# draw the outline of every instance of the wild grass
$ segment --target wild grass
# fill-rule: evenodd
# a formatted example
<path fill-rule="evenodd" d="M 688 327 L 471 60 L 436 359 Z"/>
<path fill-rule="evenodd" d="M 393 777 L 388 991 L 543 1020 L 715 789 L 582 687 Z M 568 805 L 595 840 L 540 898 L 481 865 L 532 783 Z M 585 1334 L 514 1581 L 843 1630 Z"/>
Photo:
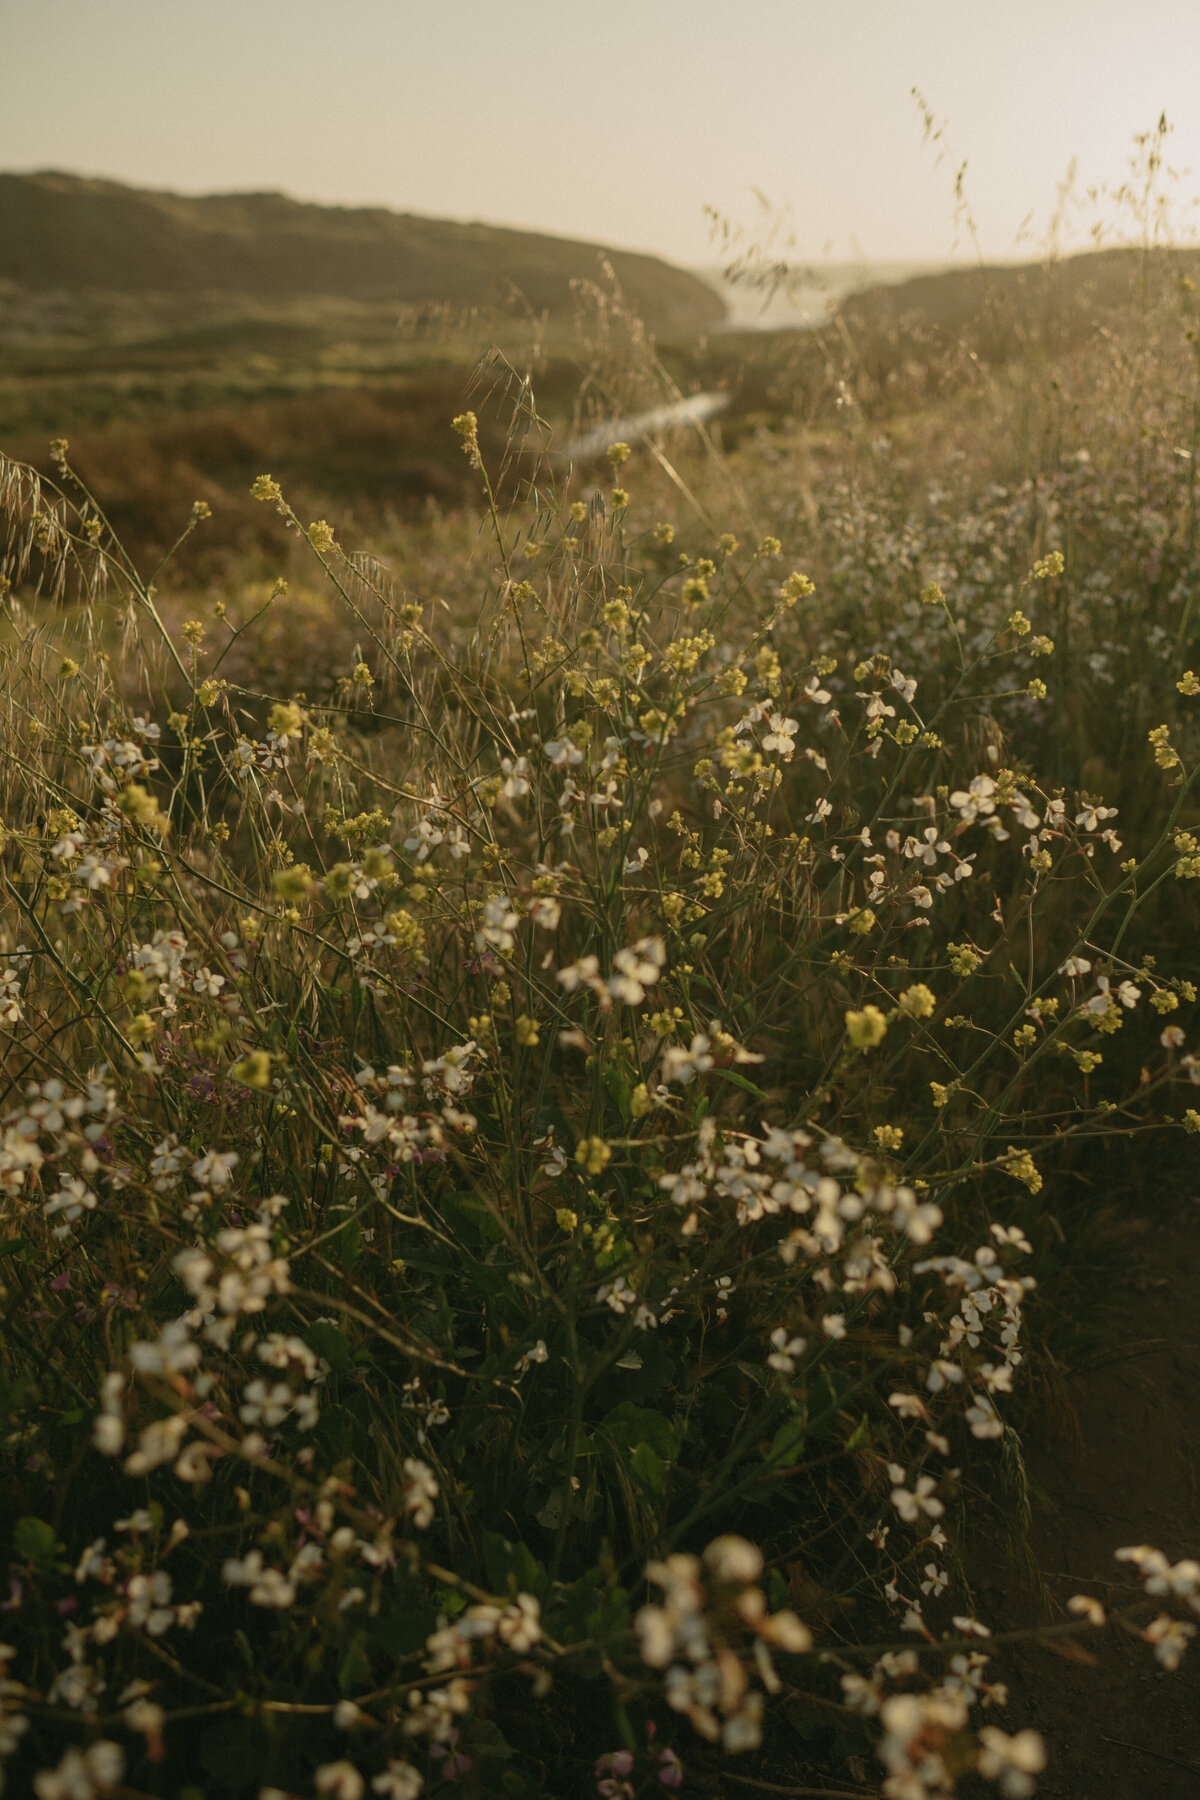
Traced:
<path fill-rule="evenodd" d="M 1039 1340 L 1037 1272 L 1051 1263 L 1063 1186 L 1084 1161 L 1164 1124 L 1193 1130 L 1196 823 L 1193 296 L 1176 284 L 1117 336 L 984 368 L 878 416 L 869 373 L 831 415 L 694 455 L 616 444 L 594 489 L 522 448 L 537 400 L 518 380 L 498 450 L 468 412 L 453 421 L 480 507 L 362 555 L 264 473 L 252 489 L 287 543 L 286 580 L 248 569 L 202 587 L 132 559 L 63 445 L 54 482 L 4 463 L 9 585 L 1 666 L 3 820 L 0 1398 L 9 1565 L 0 1737 L 12 1791 L 39 1795 L 630 1795 L 714 1781 L 738 1754 L 812 1792 L 881 1791 L 896 1800 L 949 1794 L 974 1775 L 1027 1795 L 1045 1748 L 1004 1711 L 1004 1634 L 976 1616 L 961 1532 L 989 1492 L 1023 1503 L 1011 1397 Z M 1172 1666 L 1187 1643 L 1197 1570 L 1135 1551 L 1152 1596 L 1121 1615 Z M 670 377 L 638 337 L 625 347 L 628 392 Z M 1098 1603 L 1086 1601 L 1047 1631 L 1073 1637 L 1101 1628 Z"/>

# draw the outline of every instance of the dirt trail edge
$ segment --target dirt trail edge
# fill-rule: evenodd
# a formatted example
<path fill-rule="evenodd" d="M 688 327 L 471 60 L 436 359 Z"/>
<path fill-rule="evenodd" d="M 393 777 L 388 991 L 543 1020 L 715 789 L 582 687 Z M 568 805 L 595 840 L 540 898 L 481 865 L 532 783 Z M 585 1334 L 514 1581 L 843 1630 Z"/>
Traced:
<path fill-rule="evenodd" d="M 1133 1569 L 1112 1559 L 1117 1547 L 1149 1541 L 1172 1559 L 1200 1555 L 1200 1205 L 1166 1223 L 1147 1222 L 1129 1261 L 1131 1330 L 1068 1375 L 1067 1426 L 1026 1445 L 1033 1516 L 1032 1549 L 1045 1587 L 1042 1596 L 1015 1596 L 1005 1608 L 1015 1625 L 1065 1617 L 1064 1604 L 1073 1593 L 1089 1593 L 1117 1608 L 1140 1592 Z M 1033 1724 L 1047 1736 L 1051 1761 L 1038 1787 L 1043 1800 L 1197 1800 L 1200 1795 L 1200 1638 L 1173 1674 L 1160 1669 L 1148 1644 L 1115 1631 L 1096 1646 L 1096 1666 L 1083 1666 L 1038 1645 L 1023 1652 L 1012 1672 L 1009 1726 Z"/>

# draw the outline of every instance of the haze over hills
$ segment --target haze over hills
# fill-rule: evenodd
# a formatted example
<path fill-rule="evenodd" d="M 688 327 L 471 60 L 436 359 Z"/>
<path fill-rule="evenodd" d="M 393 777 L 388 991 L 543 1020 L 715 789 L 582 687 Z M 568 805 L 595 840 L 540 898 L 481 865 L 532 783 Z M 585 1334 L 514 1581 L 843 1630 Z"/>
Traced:
<path fill-rule="evenodd" d="M 182 295 L 221 291 L 277 302 L 299 295 L 332 296 L 359 303 L 442 304 L 462 308 L 511 303 L 514 293 L 536 314 L 570 316 L 573 280 L 599 278 L 601 256 L 608 258 L 627 300 L 654 331 L 697 332 L 720 325 L 726 309 L 705 281 L 654 257 L 530 232 L 426 218 L 377 208 L 347 208 L 298 202 L 278 192 L 192 196 L 134 188 L 116 182 L 47 171 L 29 174 L 0 174 L 0 278 L 25 291 L 88 290 L 112 293 Z"/>

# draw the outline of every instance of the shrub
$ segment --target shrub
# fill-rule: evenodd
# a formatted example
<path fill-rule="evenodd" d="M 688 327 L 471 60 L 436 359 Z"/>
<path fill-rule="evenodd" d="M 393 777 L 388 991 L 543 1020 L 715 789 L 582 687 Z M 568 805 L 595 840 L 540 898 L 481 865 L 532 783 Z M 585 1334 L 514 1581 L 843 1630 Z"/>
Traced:
<path fill-rule="evenodd" d="M 1021 1363 L 1046 1182 L 1074 1142 L 1140 1129 L 1200 1066 L 1185 1046 L 1195 986 L 1145 953 L 1143 919 L 1200 866 L 1191 823 L 1191 727 L 1151 708 L 1156 814 L 1127 827 L 1097 796 L 1067 792 L 1000 748 L 1023 721 L 1036 750 L 1055 594 L 1064 559 L 1049 548 L 967 622 L 932 579 L 906 601 L 921 617 L 913 648 L 837 646 L 826 599 L 769 538 L 680 540 L 636 524 L 636 462 L 617 496 L 573 502 L 546 487 L 501 516 L 469 413 L 454 422 L 483 486 L 494 557 L 473 622 L 411 599 L 321 520 L 306 529 L 269 476 L 256 482 L 343 611 L 354 651 L 327 695 L 261 691 L 221 673 L 260 617 L 288 620 L 282 584 L 247 618 L 173 621 L 96 511 L 7 466 L 15 591 L 4 658 L 3 1295 L 0 1341 L 13 1583 L 1 1745 L 43 1798 L 198 1777 L 216 1792 L 412 1796 L 440 1781 L 507 1796 L 677 1783 L 697 1745 L 753 1750 L 780 1690 L 875 1738 L 891 1796 L 946 1793 L 971 1769 L 1019 1796 L 1043 1761 L 1040 1740 L 989 1723 L 1003 1696 L 957 1549 L 964 1483 L 1010 1479 L 1020 1455 L 1004 1414 Z M 1148 1590 L 1194 1599 L 1192 1578 L 1140 1549 Z M 1146 1632 L 1169 1664 L 1191 1628 L 1163 1613 Z M 1097 1603 L 1082 1602 L 1066 1633 L 1095 1629 Z"/>

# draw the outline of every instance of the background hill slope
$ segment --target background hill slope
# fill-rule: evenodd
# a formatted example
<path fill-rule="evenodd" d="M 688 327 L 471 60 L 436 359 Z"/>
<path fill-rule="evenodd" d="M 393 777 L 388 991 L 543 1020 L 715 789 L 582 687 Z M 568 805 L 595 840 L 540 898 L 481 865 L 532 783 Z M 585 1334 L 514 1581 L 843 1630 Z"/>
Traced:
<path fill-rule="evenodd" d="M 535 313 L 566 314 L 572 309 L 571 280 L 598 277 L 600 255 L 607 256 L 630 303 L 653 330 L 700 331 L 721 323 L 725 309 L 719 297 L 699 277 L 649 256 L 534 233 L 418 217 L 377 208 L 355 209 L 301 203 L 275 192 L 188 197 L 55 172 L 0 174 L 0 278 L 27 290 L 88 289 L 112 292 L 194 293 L 198 290 L 234 291 L 263 298 L 323 294 L 364 302 L 437 303 L 466 307 L 507 300 L 515 288 Z"/>

